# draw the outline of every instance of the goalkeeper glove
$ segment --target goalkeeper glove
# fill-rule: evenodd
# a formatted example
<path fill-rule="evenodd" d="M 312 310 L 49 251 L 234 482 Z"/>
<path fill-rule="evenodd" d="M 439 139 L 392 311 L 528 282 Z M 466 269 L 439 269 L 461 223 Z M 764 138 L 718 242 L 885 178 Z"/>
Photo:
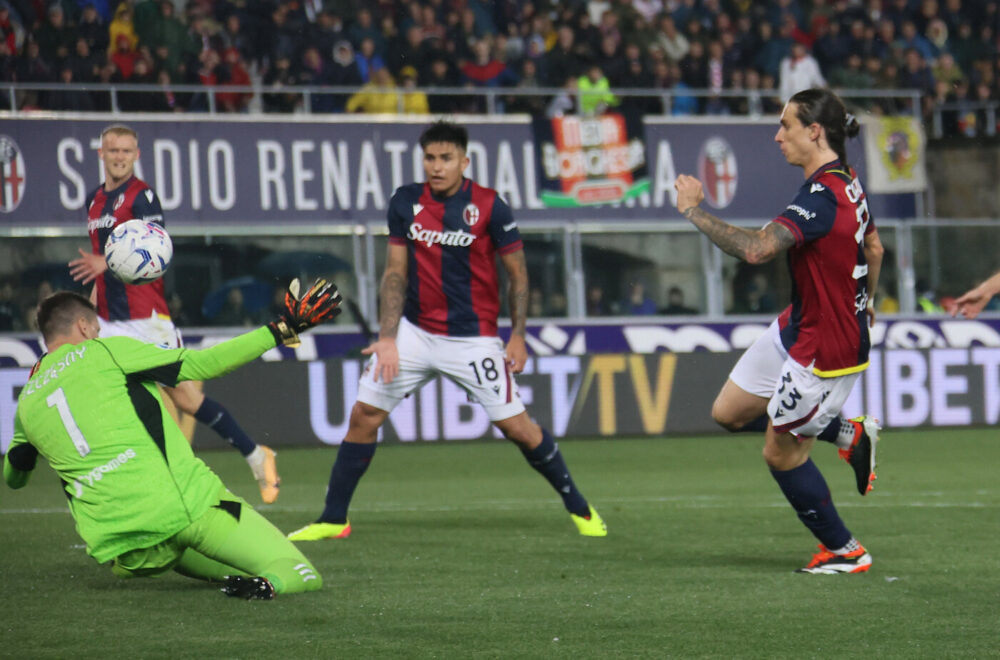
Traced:
<path fill-rule="evenodd" d="M 335 285 L 323 279 L 317 279 L 305 293 L 300 296 L 300 284 L 297 277 L 290 284 L 284 298 L 284 312 L 267 326 L 271 331 L 277 344 L 296 348 L 300 343 L 298 334 L 336 316 L 342 311 L 339 306 L 342 299 Z"/>

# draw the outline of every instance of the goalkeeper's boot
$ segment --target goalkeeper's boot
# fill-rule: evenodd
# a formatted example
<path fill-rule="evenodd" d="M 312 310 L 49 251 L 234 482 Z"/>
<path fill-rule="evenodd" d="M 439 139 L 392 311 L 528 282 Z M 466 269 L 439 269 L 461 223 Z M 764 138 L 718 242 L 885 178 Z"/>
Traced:
<path fill-rule="evenodd" d="M 246 457 L 259 487 L 262 501 L 266 504 L 271 504 L 276 500 L 279 494 L 280 480 L 276 466 L 276 452 L 264 445 L 257 445 L 256 450 Z"/>
<path fill-rule="evenodd" d="M 587 516 L 581 516 L 571 513 L 571 517 L 581 535 L 595 537 L 602 537 L 607 536 L 607 527 L 600 516 L 593 507 L 588 504 L 589 512 Z"/>
<path fill-rule="evenodd" d="M 838 450 L 841 457 L 849 463 L 855 472 L 857 490 L 863 496 L 873 489 L 872 482 L 877 478 L 875 473 L 876 461 L 876 447 L 879 437 L 880 426 L 877 419 L 869 416 L 861 416 L 848 420 L 860 425 L 860 433 L 856 432 L 851 446 L 847 449 Z"/>
<path fill-rule="evenodd" d="M 275 598 L 275 591 L 273 586 L 265 577 L 226 576 L 221 592 L 230 597 L 241 598 L 247 600 L 271 600 Z"/>
<path fill-rule="evenodd" d="M 845 554 L 839 555 L 828 550 L 824 545 L 820 544 L 819 548 L 820 552 L 816 553 L 808 565 L 795 571 L 800 573 L 823 574 L 854 573 L 860 573 L 868 571 L 872 564 L 872 556 L 860 545 L 855 549 Z"/>
<path fill-rule="evenodd" d="M 307 525 L 288 534 L 287 538 L 292 541 L 314 541 L 326 539 L 338 539 L 347 538 L 351 533 L 350 521 L 346 521 L 344 524 L 326 523 L 320 522 Z"/>

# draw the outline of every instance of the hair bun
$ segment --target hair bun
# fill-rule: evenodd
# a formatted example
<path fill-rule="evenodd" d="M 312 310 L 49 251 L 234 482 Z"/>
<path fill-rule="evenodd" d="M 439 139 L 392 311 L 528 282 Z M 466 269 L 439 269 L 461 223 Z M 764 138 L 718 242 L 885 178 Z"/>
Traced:
<path fill-rule="evenodd" d="M 848 112 L 845 117 L 844 126 L 846 136 L 850 138 L 857 136 L 860 130 L 860 123 L 856 116 L 852 113 Z"/>

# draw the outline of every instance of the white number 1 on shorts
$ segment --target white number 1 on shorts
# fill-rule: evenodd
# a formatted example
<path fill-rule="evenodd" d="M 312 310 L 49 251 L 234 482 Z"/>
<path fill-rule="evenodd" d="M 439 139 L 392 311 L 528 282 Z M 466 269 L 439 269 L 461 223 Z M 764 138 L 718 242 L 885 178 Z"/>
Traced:
<path fill-rule="evenodd" d="M 70 409 L 63 389 L 59 388 L 50 394 L 45 400 L 49 408 L 56 407 L 65 429 L 73 442 L 81 457 L 89 454 L 91 450 L 83 435 L 79 429 Z"/>

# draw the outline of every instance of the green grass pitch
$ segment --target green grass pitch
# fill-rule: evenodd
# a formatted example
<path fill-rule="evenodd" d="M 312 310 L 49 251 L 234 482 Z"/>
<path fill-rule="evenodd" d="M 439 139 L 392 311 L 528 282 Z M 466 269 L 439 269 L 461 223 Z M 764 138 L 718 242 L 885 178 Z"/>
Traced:
<path fill-rule="evenodd" d="M 875 557 L 871 572 L 855 576 L 813 576 L 794 573 L 813 553 L 814 541 L 788 506 L 759 458 L 762 439 L 754 436 L 562 441 L 561 446 L 579 486 L 606 519 L 611 534 L 605 539 L 580 538 L 553 491 L 506 442 L 382 447 L 354 498 L 352 538 L 301 545 L 326 579 L 323 591 L 258 603 L 227 599 L 210 585 L 171 574 L 157 579 L 120 581 L 84 554 L 50 469 L 42 467 L 23 491 L 0 490 L 0 657 L 327 658 L 901 658 L 996 657 L 1000 643 L 1000 562 L 996 551 L 1000 520 L 1000 439 L 995 429 L 884 433 L 876 491 L 863 499 L 854 491 L 852 474 L 829 444 L 813 450 L 846 523 Z M 320 510 L 334 448 L 281 450 L 282 496 L 262 512 L 285 532 L 312 520 Z M 246 465 L 234 451 L 201 453 L 232 489 L 254 503 L 260 502 Z"/>

